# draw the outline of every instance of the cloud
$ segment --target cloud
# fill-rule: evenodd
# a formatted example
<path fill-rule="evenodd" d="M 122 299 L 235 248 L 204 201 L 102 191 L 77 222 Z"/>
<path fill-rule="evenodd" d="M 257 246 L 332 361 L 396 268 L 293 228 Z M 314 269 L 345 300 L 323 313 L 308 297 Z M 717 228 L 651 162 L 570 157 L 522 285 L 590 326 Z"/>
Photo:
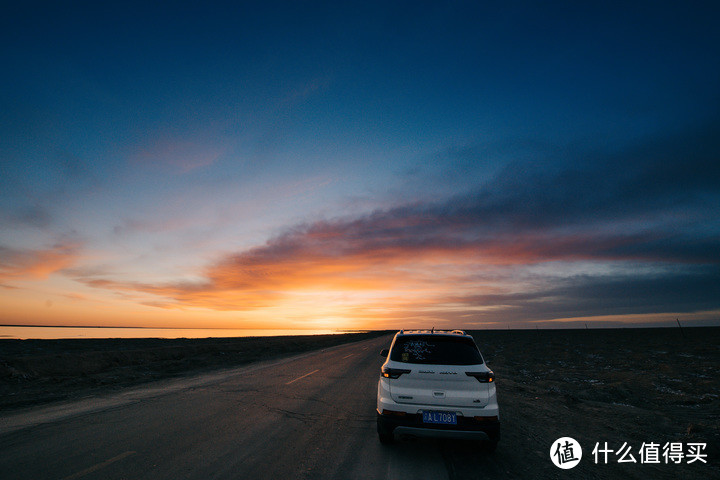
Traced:
<path fill-rule="evenodd" d="M 36 203 L 29 205 L 22 205 L 15 207 L 13 211 L 9 209 L 3 216 L 3 223 L 17 227 L 24 227 L 28 226 L 38 228 L 45 228 L 49 226 L 53 223 L 53 218 L 47 208 Z"/>
<path fill-rule="evenodd" d="M 493 220 L 497 225 L 507 225 L 513 228 L 567 226 L 589 224 L 600 226 L 605 222 L 638 221 L 642 222 L 666 220 L 670 217 L 687 216 L 691 219 L 710 218 L 714 209 L 712 201 L 720 198 L 720 141 L 716 133 L 720 128 L 720 122 L 712 122 L 700 131 L 659 140 L 654 140 L 616 152 L 570 149 L 556 152 L 550 157 L 511 163 L 503 168 L 492 183 L 477 192 L 476 196 L 465 200 L 468 204 L 468 214 Z"/>
<path fill-rule="evenodd" d="M 159 166 L 180 174 L 185 174 L 201 168 L 213 165 L 224 152 L 224 148 L 216 145 L 210 145 L 205 142 L 194 141 L 190 139 L 166 138 L 160 138 L 152 141 L 132 157 L 131 161 L 136 164 L 154 167 Z"/>
<path fill-rule="evenodd" d="M 320 222 L 296 227 L 258 247 L 221 258 L 203 271 L 203 282 L 154 285 L 135 283 L 119 283 L 97 280 L 88 282 L 91 286 L 150 293 L 167 299 L 165 306 L 191 306 L 222 310 L 249 310 L 266 307 L 303 292 L 331 292 L 376 293 L 378 304 L 412 310 L 407 299 L 417 302 L 417 292 L 424 292 L 423 309 L 434 305 L 436 316 L 445 302 L 462 305 L 464 314 L 480 306 L 490 309 L 514 305 L 521 318 L 529 318 L 528 312 L 534 308 L 535 314 L 547 313 L 554 299 L 562 297 L 563 310 L 555 305 L 557 315 L 569 310 L 568 303 L 573 298 L 579 302 L 574 312 L 578 314 L 598 311 L 598 306 L 582 298 L 582 288 L 553 289 L 544 293 L 530 292 L 508 295 L 513 280 L 510 272 L 501 279 L 498 296 L 471 297 L 446 300 L 455 292 L 471 288 L 488 292 L 496 282 L 490 271 L 515 269 L 534 264 L 554 262 L 679 262 L 717 262 L 717 253 L 710 248 L 712 241 L 697 251 L 681 242 L 650 232 L 634 235 L 605 233 L 601 234 L 528 231 L 514 237 L 506 231 L 494 235 L 483 225 L 447 211 L 442 216 L 429 214 L 444 209 L 440 207 L 415 206 L 374 213 L 359 219 Z M 616 279 L 614 284 L 593 285 L 586 281 L 586 287 L 598 291 L 612 306 L 615 294 L 631 286 L 639 288 L 639 280 L 629 276 Z M 652 292 L 680 302 L 678 296 L 666 296 L 667 290 L 645 288 L 646 303 L 637 308 L 651 309 Z M 698 289 L 698 300 L 710 295 L 710 289 Z M 623 302 L 615 303 L 617 312 L 624 311 Z M 712 279 L 712 272 L 704 275 Z"/>
<path fill-rule="evenodd" d="M 280 109 L 283 110 L 289 110 L 303 103 L 310 97 L 328 88 L 332 82 L 332 75 L 322 75 L 300 84 L 293 89 L 287 92 L 279 103 Z"/>
<path fill-rule="evenodd" d="M 53 146 L 39 154 L 38 159 L 24 158 L 9 162 L 0 178 L 0 222 L 3 226 L 18 230 L 27 229 L 51 230 L 58 227 L 63 216 L 60 212 L 68 203 L 87 196 L 102 187 L 102 182 L 93 171 L 92 162 L 71 154 L 61 148 Z"/>
<path fill-rule="evenodd" d="M 200 307 L 215 310 L 230 310 L 239 311 L 252 310 L 272 306 L 274 301 L 279 300 L 279 295 L 273 292 L 256 289 L 226 289 L 208 282 L 200 282 L 196 283 L 186 282 L 171 283 L 160 285 L 130 281 L 115 281 L 103 279 L 76 276 L 75 279 L 91 287 L 112 290 L 124 296 L 138 300 L 145 305 L 170 309 L 186 307 Z M 150 294 L 156 297 L 150 300 L 143 296 L 139 297 L 138 294 Z"/>
<path fill-rule="evenodd" d="M 567 153 L 574 161 L 512 163 L 496 172 L 494 179 L 468 192 L 440 200 L 410 203 L 376 211 L 360 216 L 324 220 L 293 226 L 260 246 L 224 256 L 202 270 L 203 282 L 155 285 L 92 279 L 91 286 L 148 293 L 163 299 L 153 304 L 169 307 L 188 306 L 224 310 L 251 310 L 294 301 L 312 294 L 345 295 L 344 315 L 371 313 L 389 318 L 405 315 L 420 319 L 506 318 L 514 321 L 582 316 L 718 309 L 720 274 L 720 229 L 716 209 L 720 195 L 720 144 L 717 138 L 702 132 L 611 153 Z M 631 264 L 654 266 L 654 276 L 632 274 L 569 276 L 535 278 L 533 286 L 523 285 L 517 274 L 532 265 L 581 263 L 610 266 Z"/>
<path fill-rule="evenodd" d="M 8 248 L 0 246 L 0 280 L 7 281 L 27 278 L 34 279 L 45 279 L 50 275 L 68 268 L 75 264 L 80 257 L 78 244 L 58 244 L 48 249 L 38 250 Z"/>
<path fill-rule="evenodd" d="M 542 282 L 540 287 L 520 292 L 509 292 L 448 297 L 437 301 L 441 304 L 463 304 L 469 311 L 474 307 L 483 307 L 473 312 L 473 317 L 480 321 L 490 319 L 502 322 L 538 321 L 562 318 L 629 315 L 671 312 L 685 313 L 720 310 L 720 268 L 716 266 L 694 266 L 675 270 L 666 270 L 652 274 L 577 275 L 564 278 L 555 278 L 550 282 Z"/>

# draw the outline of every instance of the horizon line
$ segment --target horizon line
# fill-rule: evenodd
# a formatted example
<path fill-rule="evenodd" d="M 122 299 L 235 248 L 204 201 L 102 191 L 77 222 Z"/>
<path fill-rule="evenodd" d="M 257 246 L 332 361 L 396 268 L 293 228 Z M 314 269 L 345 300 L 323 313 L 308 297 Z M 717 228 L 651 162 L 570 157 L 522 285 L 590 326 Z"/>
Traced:
<path fill-rule="evenodd" d="M 32 328 L 69 328 L 110 329 L 130 329 L 163 330 L 240 330 L 291 331 L 307 331 L 328 330 L 342 332 L 392 331 L 409 330 L 413 329 L 398 328 L 372 329 L 329 328 L 325 329 L 311 328 L 261 328 L 239 327 L 170 327 L 136 326 L 68 325 L 32 325 L 10 324 L 0 324 L 0 328 L 7 327 Z M 647 325 L 641 324 L 611 325 L 613 326 L 597 326 L 593 327 L 586 325 L 582 327 L 541 327 L 537 325 L 535 327 L 511 328 L 509 325 L 505 327 L 485 328 L 459 328 L 464 331 L 493 330 L 501 331 L 514 330 L 578 330 L 601 329 L 637 329 L 644 328 L 648 329 L 655 328 L 720 328 L 720 325 L 693 325 L 687 324 Z"/>

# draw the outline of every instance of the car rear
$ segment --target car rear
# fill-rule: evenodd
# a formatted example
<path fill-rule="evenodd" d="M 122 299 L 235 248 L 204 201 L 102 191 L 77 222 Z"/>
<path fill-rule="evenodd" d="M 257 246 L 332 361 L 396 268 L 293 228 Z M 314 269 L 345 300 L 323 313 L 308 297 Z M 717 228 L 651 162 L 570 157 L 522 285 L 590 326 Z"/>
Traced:
<path fill-rule="evenodd" d="M 386 361 L 382 366 L 377 398 L 377 424 L 380 440 L 386 443 L 399 436 L 425 436 L 485 440 L 492 449 L 499 439 L 499 410 L 496 398 L 494 374 L 486 365 L 472 337 L 460 331 L 401 331 L 395 336 Z"/>

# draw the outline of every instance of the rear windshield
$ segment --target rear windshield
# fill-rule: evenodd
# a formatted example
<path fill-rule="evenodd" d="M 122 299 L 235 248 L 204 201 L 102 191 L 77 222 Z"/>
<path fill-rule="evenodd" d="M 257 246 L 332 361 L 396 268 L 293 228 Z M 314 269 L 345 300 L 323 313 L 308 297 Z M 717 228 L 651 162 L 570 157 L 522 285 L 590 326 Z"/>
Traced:
<path fill-rule="evenodd" d="M 390 356 L 391 360 L 399 362 L 421 364 L 468 365 L 482 364 L 483 360 L 473 340 L 468 338 L 440 335 L 435 336 L 427 335 L 406 335 L 395 339 Z"/>

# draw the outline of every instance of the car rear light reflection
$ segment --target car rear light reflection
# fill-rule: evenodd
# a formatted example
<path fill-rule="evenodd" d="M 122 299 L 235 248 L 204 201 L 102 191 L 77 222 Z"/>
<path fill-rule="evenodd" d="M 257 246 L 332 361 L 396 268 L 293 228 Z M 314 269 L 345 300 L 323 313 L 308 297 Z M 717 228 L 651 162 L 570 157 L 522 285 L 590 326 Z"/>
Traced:
<path fill-rule="evenodd" d="M 498 416 L 476 416 L 475 415 L 474 420 L 478 422 L 494 422 L 498 420 Z"/>
<path fill-rule="evenodd" d="M 487 372 L 466 372 L 466 376 L 471 376 L 475 378 L 482 383 L 490 383 L 494 381 L 494 372 L 489 371 Z"/>
<path fill-rule="evenodd" d="M 403 374 L 410 373 L 412 370 L 383 367 L 381 371 L 382 376 L 386 378 L 397 379 Z"/>

